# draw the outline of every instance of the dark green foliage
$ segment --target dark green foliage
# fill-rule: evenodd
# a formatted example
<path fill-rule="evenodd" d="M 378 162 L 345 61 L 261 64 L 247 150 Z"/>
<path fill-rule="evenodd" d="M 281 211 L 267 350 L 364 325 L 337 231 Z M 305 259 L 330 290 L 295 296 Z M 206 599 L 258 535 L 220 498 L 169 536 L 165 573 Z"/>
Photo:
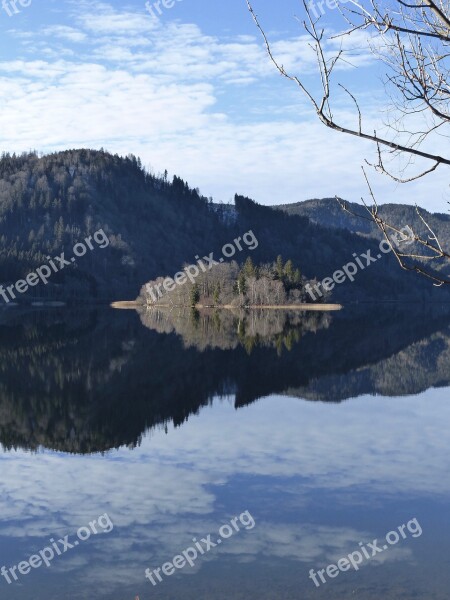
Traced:
<path fill-rule="evenodd" d="M 199 303 L 200 299 L 200 290 L 198 285 L 194 284 L 191 289 L 190 296 L 190 304 L 193 308 L 194 307 Z"/>
<path fill-rule="evenodd" d="M 284 269 L 282 256 L 280 255 L 278 255 L 276 263 L 276 271 L 277 277 L 281 280 L 283 277 Z"/>
<path fill-rule="evenodd" d="M 251 257 L 249 256 L 246 260 L 243 267 L 242 272 L 245 277 L 256 277 L 258 276 L 257 269 L 254 264 Z"/>
<path fill-rule="evenodd" d="M 236 291 L 237 294 L 245 296 L 245 295 L 247 291 L 246 280 L 245 272 L 241 271 L 238 276 L 235 287 Z"/>
<path fill-rule="evenodd" d="M 213 297 L 214 305 L 217 306 L 220 304 L 220 298 L 221 286 L 219 281 L 214 288 Z"/>

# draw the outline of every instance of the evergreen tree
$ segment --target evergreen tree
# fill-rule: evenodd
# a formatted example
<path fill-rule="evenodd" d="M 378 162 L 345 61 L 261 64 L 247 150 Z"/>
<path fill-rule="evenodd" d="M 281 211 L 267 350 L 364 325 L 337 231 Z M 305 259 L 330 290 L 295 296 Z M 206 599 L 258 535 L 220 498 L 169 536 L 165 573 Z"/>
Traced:
<path fill-rule="evenodd" d="M 217 283 L 214 290 L 213 295 L 214 304 L 217 305 L 220 303 L 220 294 L 221 288 L 220 283 Z"/>
<path fill-rule="evenodd" d="M 199 286 L 195 283 L 192 288 L 191 292 L 190 297 L 191 306 L 194 307 L 199 303 L 200 297 L 200 291 Z"/>
<path fill-rule="evenodd" d="M 237 290 L 240 295 L 245 295 L 246 291 L 246 281 L 244 273 L 241 271 L 238 277 L 237 286 Z"/>
<path fill-rule="evenodd" d="M 256 269 L 251 257 L 249 256 L 246 260 L 243 267 L 243 272 L 246 278 L 256 276 Z"/>
<path fill-rule="evenodd" d="M 288 260 L 285 265 L 283 271 L 284 276 L 287 282 L 287 283 L 292 284 L 294 279 L 294 271 L 293 264 L 291 260 Z"/>
<path fill-rule="evenodd" d="M 281 255 L 279 255 L 277 256 L 276 265 L 276 271 L 277 277 L 281 280 L 283 279 L 284 271 L 283 260 Z"/>

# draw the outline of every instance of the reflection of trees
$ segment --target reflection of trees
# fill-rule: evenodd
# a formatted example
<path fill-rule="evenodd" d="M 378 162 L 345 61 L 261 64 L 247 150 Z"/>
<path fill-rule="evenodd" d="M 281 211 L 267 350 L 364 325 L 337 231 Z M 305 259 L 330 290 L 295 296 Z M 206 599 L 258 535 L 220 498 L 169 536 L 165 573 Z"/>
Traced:
<path fill-rule="evenodd" d="M 185 347 L 194 347 L 201 351 L 216 348 L 227 350 L 243 346 L 249 354 L 256 347 L 276 348 L 279 356 L 285 348 L 290 351 L 295 343 L 299 342 L 305 332 L 315 332 L 330 325 L 331 319 L 330 314 L 319 312 L 309 312 L 269 310 L 204 310 L 200 311 L 181 308 L 167 309 L 148 309 L 142 308 L 139 312 L 143 325 L 160 333 L 175 333 L 183 338 Z"/>
<path fill-rule="evenodd" d="M 376 310 L 370 307 L 370 313 L 334 313 L 330 323 L 325 315 L 286 315 L 274 313 L 269 317 L 255 313 L 245 314 L 226 311 L 181 315 L 153 310 L 144 328 L 135 312 L 102 310 L 75 313 L 64 310 L 18 316 L 17 320 L 0 325 L 0 442 L 8 448 L 19 447 L 34 449 L 43 446 L 57 450 L 80 453 L 99 452 L 123 445 L 136 446 L 146 431 L 172 423 L 180 425 L 210 402 L 214 396 L 234 396 L 237 408 L 265 396 L 286 393 L 312 399 L 335 401 L 365 393 L 405 394 L 419 392 L 431 386 L 450 385 L 450 349 L 449 318 L 433 305 L 427 314 L 422 307 L 416 311 Z M 291 350 L 278 353 L 280 345 L 289 346 L 292 340 Z"/>

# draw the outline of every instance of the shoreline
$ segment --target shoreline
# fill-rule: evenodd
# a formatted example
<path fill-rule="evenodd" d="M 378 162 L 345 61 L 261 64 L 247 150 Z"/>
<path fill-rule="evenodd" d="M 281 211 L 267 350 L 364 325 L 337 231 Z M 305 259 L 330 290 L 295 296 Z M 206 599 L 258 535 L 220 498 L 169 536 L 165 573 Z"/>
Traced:
<path fill-rule="evenodd" d="M 344 308 L 341 304 L 320 304 L 308 303 L 292 305 L 252 305 L 244 306 L 222 305 L 206 305 L 198 304 L 193 307 L 185 305 L 156 304 L 152 305 L 147 305 L 139 303 L 135 301 L 115 301 L 110 304 L 111 308 L 122 310 L 135 310 L 139 308 L 182 308 L 209 309 L 223 309 L 230 310 L 234 309 L 253 310 L 285 310 L 338 311 Z"/>

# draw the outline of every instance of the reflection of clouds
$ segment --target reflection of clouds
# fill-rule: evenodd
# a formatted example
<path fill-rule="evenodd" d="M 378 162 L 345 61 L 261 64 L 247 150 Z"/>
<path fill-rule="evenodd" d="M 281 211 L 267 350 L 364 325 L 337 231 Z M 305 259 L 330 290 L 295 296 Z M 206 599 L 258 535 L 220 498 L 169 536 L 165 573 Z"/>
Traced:
<path fill-rule="evenodd" d="M 189 512 L 201 514 L 211 511 L 214 498 L 213 494 L 203 489 L 205 481 L 204 474 L 179 468 L 169 464 L 161 466 L 153 458 L 148 464 L 130 459 L 130 463 L 98 457 L 80 457 L 42 454 L 36 457 L 28 454 L 15 453 L 15 457 L 3 454 L 1 462 L 3 486 L 9 488 L 7 504 L 0 498 L 0 526 L 2 531 L 8 526 L 4 521 L 15 518 L 18 512 L 29 515 L 36 519 L 45 517 L 40 526 L 32 520 L 21 533 L 22 536 L 44 535 L 50 528 L 55 519 L 55 513 L 61 513 L 57 527 L 50 530 L 56 535 L 68 533 L 106 512 L 115 516 L 114 525 L 123 527 L 133 523 L 141 524 L 148 523 L 148 515 L 162 513 L 162 522 L 169 515 L 177 514 L 183 506 L 189 507 Z M 24 477 L 20 486 L 16 485 L 17 480 L 22 478 L 21 470 L 27 471 L 27 462 L 34 463 L 34 475 L 30 472 Z"/>
<path fill-rule="evenodd" d="M 387 522 L 385 531 L 359 531 L 353 528 L 309 524 L 308 508 L 333 498 L 330 506 L 352 506 L 356 502 L 372 503 L 394 495 L 425 496 L 449 493 L 447 431 L 450 409 L 445 390 L 431 390 L 422 396 L 398 399 L 364 398 L 339 405 L 307 403 L 292 398 L 272 397 L 236 412 L 226 401 L 206 408 L 182 427 L 169 432 L 155 431 L 134 451 L 123 448 L 104 456 L 75 456 L 45 452 L 35 455 L 22 451 L 0 454 L 2 489 L 0 497 L 0 535 L 19 539 L 25 558 L 45 545 L 51 536 L 75 535 L 76 529 L 107 511 L 114 524 L 113 532 L 89 540 L 58 560 L 48 577 L 82 571 L 83 587 L 99 585 L 106 593 L 126 583 L 142 583 L 144 568 L 156 568 L 193 543 L 192 538 L 212 533 L 236 513 L 228 509 L 222 490 L 233 489 L 237 475 L 247 485 L 234 494 L 233 507 L 239 499 L 240 512 L 249 509 L 257 523 L 252 531 L 243 530 L 200 559 L 195 569 L 220 557 L 239 562 L 255 560 L 258 556 L 326 565 L 356 549 L 359 542 L 383 536 L 393 525 Z M 369 562 L 412 558 L 408 539 Z M 264 493 L 264 488 L 282 498 L 278 509 Z"/>
<path fill-rule="evenodd" d="M 227 554 L 236 555 L 238 561 L 254 559 L 256 555 L 261 555 L 271 558 L 295 560 L 303 562 L 323 561 L 325 565 L 329 563 L 335 563 L 338 559 L 346 556 L 350 553 L 360 549 L 358 545 L 359 541 L 366 540 L 371 542 L 370 533 L 359 531 L 355 528 L 322 526 L 298 523 L 294 530 L 291 525 L 275 525 L 270 523 L 260 522 L 250 535 L 245 531 L 229 540 L 233 542 L 229 546 L 221 547 L 220 551 Z M 390 546 L 388 550 L 373 557 L 370 562 L 377 564 L 394 560 L 404 560 L 413 556 L 410 548 L 402 547 L 400 542 L 398 546 Z"/>
<path fill-rule="evenodd" d="M 402 540 L 396 545 L 388 546 L 388 548 L 381 553 L 377 553 L 375 556 L 371 556 L 372 552 L 371 549 L 367 547 L 367 542 L 365 543 L 370 559 L 363 558 L 363 562 L 359 566 L 360 569 L 367 565 L 378 566 L 382 565 L 387 562 L 398 561 L 412 560 L 413 554 L 412 549 L 401 545 L 408 542 Z M 361 548 L 354 545 L 354 541 L 361 533 L 353 532 L 357 535 L 350 540 L 338 550 L 331 552 L 327 555 L 327 561 L 333 564 L 337 564 L 338 560 L 345 557 L 354 552 L 357 551 L 361 552 Z M 342 548 L 347 548 L 343 553 Z M 382 545 L 385 542 L 380 540 Z"/>

